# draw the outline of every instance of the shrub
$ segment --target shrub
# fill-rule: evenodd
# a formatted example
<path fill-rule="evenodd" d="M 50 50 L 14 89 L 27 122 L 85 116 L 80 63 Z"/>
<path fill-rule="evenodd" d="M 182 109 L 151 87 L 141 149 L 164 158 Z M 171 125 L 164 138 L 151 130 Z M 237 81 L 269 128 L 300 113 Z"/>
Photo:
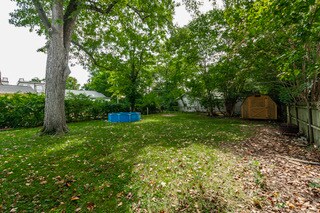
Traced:
<path fill-rule="evenodd" d="M 0 128 L 34 127 L 43 125 L 44 113 L 45 99 L 44 95 L 32 94 L 15 94 L 11 95 L 4 95 L 0 96 Z M 85 121 L 99 119 L 107 119 L 108 112 L 115 112 L 128 111 L 129 108 L 128 104 L 117 104 L 108 102 L 104 100 L 95 100 L 91 99 L 87 96 L 83 95 L 77 95 L 69 94 L 65 101 L 66 111 L 66 116 L 67 122 L 72 122 Z"/>
<path fill-rule="evenodd" d="M 42 125 L 44 114 L 44 96 L 35 94 L 14 94 L 12 95 L 8 95 L 0 96 L 0 128 L 23 127 L 31 127 L 38 126 Z"/>

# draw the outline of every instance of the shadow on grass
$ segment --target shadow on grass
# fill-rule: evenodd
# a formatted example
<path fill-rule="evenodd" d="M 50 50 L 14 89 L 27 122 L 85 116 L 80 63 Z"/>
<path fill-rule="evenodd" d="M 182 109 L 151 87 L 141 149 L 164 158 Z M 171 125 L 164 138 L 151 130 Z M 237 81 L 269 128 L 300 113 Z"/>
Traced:
<path fill-rule="evenodd" d="M 251 134 L 248 130 L 247 123 L 241 120 L 213 119 L 197 115 L 183 115 L 179 114 L 175 116 L 164 116 L 154 115 L 148 116 L 140 122 L 134 123 L 119 123 L 113 124 L 100 121 L 70 124 L 71 133 L 63 137 L 42 137 L 34 136 L 37 130 L 20 130 L 0 133 L 0 137 L 2 141 L 0 159 L 1 176 L 0 183 L 1 198 L 0 202 L 1 208 L 5 212 L 14 209 L 18 212 L 50 211 L 54 212 L 71 211 L 123 212 L 138 211 L 142 209 L 149 211 L 161 211 L 184 210 L 188 212 L 199 209 L 204 210 L 218 210 L 222 212 L 229 210 L 226 203 L 224 205 L 222 196 L 213 191 L 209 193 L 213 186 L 199 183 L 206 181 L 219 181 L 220 176 L 213 177 L 203 180 L 203 174 L 216 170 L 213 164 L 206 168 L 205 164 L 212 161 L 223 165 L 223 159 L 218 159 L 226 150 L 220 150 L 219 143 L 227 141 L 239 141 Z M 227 163 L 220 168 L 229 168 Z M 185 179 L 180 181 L 179 175 Z"/>

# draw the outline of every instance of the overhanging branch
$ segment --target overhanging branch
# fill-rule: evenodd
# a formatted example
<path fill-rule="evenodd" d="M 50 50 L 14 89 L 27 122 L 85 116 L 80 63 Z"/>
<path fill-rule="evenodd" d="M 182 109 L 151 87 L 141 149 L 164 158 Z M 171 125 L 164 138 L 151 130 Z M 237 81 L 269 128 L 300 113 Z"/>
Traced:
<path fill-rule="evenodd" d="M 75 41 L 71 41 L 72 45 L 73 44 L 81 50 L 90 58 L 94 65 L 101 68 L 106 70 L 110 70 L 109 68 L 100 64 L 99 63 L 94 57 L 92 53 L 89 51 L 82 45 Z"/>
<path fill-rule="evenodd" d="M 43 8 L 43 7 L 39 1 L 40 0 L 32 0 L 33 4 L 35 7 L 42 22 L 48 32 L 50 33 L 51 29 L 51 24 Z"/>
<path fill-rule="evenodd" d="M 116 0 L 111 3 L 110 3 L 106 9 L 103 8 L 99 5 L 98 4 L 91 1 L 88 1 L 92 4 L 87 5 L 88 9 L 90 9 L 91 10 L 105 15 L 110 13 L 114 7 L 118 2 L 120 0 Z"/>
<path fill-rule="evenodd" d="M 64 18 L 64 44 L 66 48 L 69 48 L 72 34 L 75 26 L 76 21 L 79 11 L 80 1 L 78 0 L 70 0 L 70 1 L 66 9 L 66 11 L 63 18 Z"/>
<path fill-rule="evenodd" d="M 147 18 L 151 16 L 149 15 L 147 15 L 143 16 L 143 11 L 136 8 L 128 4 L 126 5 L 139 16 L 142 21 L 143 21 Z"/>

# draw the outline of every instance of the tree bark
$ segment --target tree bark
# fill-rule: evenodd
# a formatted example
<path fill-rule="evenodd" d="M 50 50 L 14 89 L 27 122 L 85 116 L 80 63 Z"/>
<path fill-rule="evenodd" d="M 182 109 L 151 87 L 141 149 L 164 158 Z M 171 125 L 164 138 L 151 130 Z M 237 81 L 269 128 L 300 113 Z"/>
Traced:
<path fill-rule="evenodd" d="M 235 103 L 236 105 L 236 100 L 232 99 L 225 99 L 225 104 L 226 114 L 228 117 L 232 117 L 234 115 Z"/>
<path fill-rule="evenodd" d="M 46 90 L 45 111 L 44 126 L 42 130 L 42 134 L 65 134 L 68 130 L 66 123 L 65 108 L 65 102 L 64 104 L 65 96 L 65 92 L 66 78 L 68 75 L 68 62 L 67 57 L 68 57 L 63 45 L 59 44 L 60 43 L 57 38 L 53 35 L 51 40 L 47 58 L 46 79 Z"/>
<path fill-rule="evenodd" d="M 51 36 L 50 38 L 47 56 L 46 75 L 46 89 L 45 108 L 45 112 L 44 125 L 42 130 L 42 134 L 52 134 L 57 135 L 66 133 L 68 130 L 66 123 L 65 108 L 65 92 L 66 80 L 70 72 L 68 65 L 68 57 L 71 42 L 70 38 L 72 33 L 72 27 L 65 29 L 65 24 L 68 24 L 68 20 L 64 19 L 63 8 L 63 1 L 57 0 L 53 2 L 52 11 Z M 61 20 L 65 20 L 65 23 L 62 23 Z"/>

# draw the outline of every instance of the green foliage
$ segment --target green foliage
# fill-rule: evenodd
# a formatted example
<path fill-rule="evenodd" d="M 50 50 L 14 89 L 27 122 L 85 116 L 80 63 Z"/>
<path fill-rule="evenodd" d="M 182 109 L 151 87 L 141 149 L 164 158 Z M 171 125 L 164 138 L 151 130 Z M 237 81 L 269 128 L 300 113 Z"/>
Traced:
<path fill-rule="evenodd" d="M 43 95 L 31 94 L 24 95 L 20 94 L 16 94 L 12 95 L 4 95 L 0 96 L 0 109 L 1 107 L 0 116 L 0 128 L 21 127 L 31 127 L 38 126 L 42 125 L 44 114 L 44 100 L 45 100 Z"/>
<path fill-rule="evenodd" d="M 80 83 L 79 85 L 77 79 L 71 76 L 68 76 L 67 80 L 66 81 L 66 89 L 71 90 L 79 90 L 80 88 Z"/>
<path fill-rule="evenodd" d="M 30 94 L 15 94 L 13 95 L 6 95 L 0 96 L 0 105 L 1 109 L 0 116 L 0 128 L 34 127 L 43 125 L 44 111 L 44 105 L 45 99 L 44 95 Z M 117 104 L 108 102 L 104 100 L 93 100 L 88 97 L 84 95 L 74 95 L 70 94 L 68 98 L 65 101 L 67 122 L 74 122 L 90 120 L 103 119 L 107 119 L 107 115 L 111 112 L 115 112 L 128 111 L 130 107 L 126 104 Z"/>
<path fill-rule="evenodd" d="M 91 90 L 99 92 L 103 94 L 107 97 L 111 97 L 113 93 L 109 91 L 110 87 L 112 86 L 109 82 L 109 78 L 110 74 L 109 72 L 105 72 L 99 71 L 101 72 L 96 71 L 98 72 L 92 72 L 92 75 L 88 82 L 85 84 L 84 84 L 83 88 L 86 90 Z"/>
<path fill-rule="evenodd" d="M 31 82 L 41 82 L 42 80 L 37 77 L 35 77 L 31 79 Z"/>
<path fill-rule="evenodd" d="M 149 93 L 144 96 L 143 96 L 142 100 L 139 101 L 136 108 L 137 108 L 136 111 L 138 111 L 144 114 L 150 114 L 157 113 L 161 111 L 161 100 L 157 93 L 152 92 L 150 93 Z"/>
<path fill-rule="evenodd" d="M 253 160 L 252 163 L 253 170 L 254 172 L 255 182 L 260 188 L 265 189 L 266 187 L 266 179 L 265 175 L 261 172 L 260 167 L 260 162 L 256 160 Z"/>
<path fill-rule="evenodd" d="M 318 67 L 320 55 L 318 50 L 319 46 L 319 2 L 317 1 L 305 1 L 295 0 L 290 2 L 283 0 L 278 1 L 270 0 L 267 1 L 261 0 L 257 1 L 229 1 L 235 3 L 227 9 L 228 21 L 233 27 L 233 32 L 239 32 L 240 38 L 232 48 L 234 52 L 243 58 L 242 62 L 255 76 L 251 77 L 260 88 L 264 82 L 265 88 L 274 94 L 280 94 L 279 98 L 284 103 L 317 101 L 318 96 L 316 85 L 319 78 L 319 71 Z"/>
<path fill-rule="evenodd" d="M 107 92 L 113 96 L 118 98 L 124 96 L 134 110 L 137 100 L 141 98 L 146 91 L 148 86 L 152 83 L 152 73 L 156 64 L 155 57 L 158 51 L 158 46 L 164 37 L 166 26 L 161 19 L 149 20 L 145 20 L 140 15 L 128 8 L 124 9 L 128 17 L 121 17 L 115 21 L 117 24 L 117 31 L 113 32 L 116 36 L 110 35 L 110 32 L 106 32 L 105 37 L 101 38 L 100 42 L 94 45 L 99 51 L 94 56 L 100 59 L 98 63 L 85 59 L 81 61 L 92 69 L 92 78 L 90 82 L 86 87 L 97 87 L 105 93 Z M 91 48 L 93 43 L 86 43 L 85 45 Z M 160 10 L 158 15 L 161 15 L 163 8 L 157 8 Z M 163 15 L 170 17 L 170 11 L 166 11 L 169 13 Z M 150 12 L 151 17 L 155 11 Z"/>
<path fill-rule="evenodd" d="M 308 185 L 310 188 L 315 188 L 320 189 L 320 179 L 316 179 L 311 181 L 310 181 Z"/>

